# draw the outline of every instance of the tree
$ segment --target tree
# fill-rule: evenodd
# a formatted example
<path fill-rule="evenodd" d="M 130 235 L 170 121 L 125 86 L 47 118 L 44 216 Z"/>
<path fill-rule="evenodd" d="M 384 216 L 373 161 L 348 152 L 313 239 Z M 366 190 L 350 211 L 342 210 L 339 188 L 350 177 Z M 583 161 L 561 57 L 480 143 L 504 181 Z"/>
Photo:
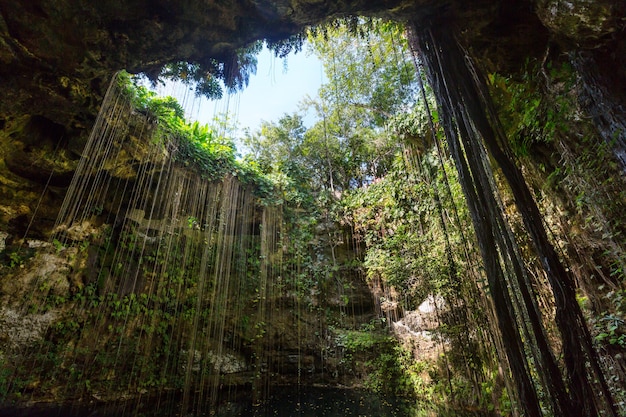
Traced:
<path fill-rule="evenodd" d="M 322 62 L 329 82 L 321 87 L 317 98 L 307 100 L 303 103 L 305 108 L 314 111 L 319 120 L 310 130 L 312 137 L 309 142 L 316 145 L 325 161 L 319 166 L 325 169 L 326 187 L 341 191 L 361 186 L 381 177 L 390 167 L 398 144 L 385 133 L 387 123 L 392 114 L 410 109 L 415 100 L 416 89 L 413 71 L 400 25 L 378 22 L 376 26 L 359 37 L 354 36 L 354 31 L 349 25 L 339 25 L 328 29 L 323 33 L 310 34 L 309 41 L 313 52 Z"/>
<path fill-rule="evenodd" d="M 257 162 L 263 172 L 270 173 L 280 170 L 291 161 L 296 158 L 303 141 L 306 130 L 303 124 L 302 117 L 297 114 L 290 115 L 286 114 L 276 123 L 263 121 L 259 131 L 253 132 L 246 130 L 243 142 L 251 158 Z"/>

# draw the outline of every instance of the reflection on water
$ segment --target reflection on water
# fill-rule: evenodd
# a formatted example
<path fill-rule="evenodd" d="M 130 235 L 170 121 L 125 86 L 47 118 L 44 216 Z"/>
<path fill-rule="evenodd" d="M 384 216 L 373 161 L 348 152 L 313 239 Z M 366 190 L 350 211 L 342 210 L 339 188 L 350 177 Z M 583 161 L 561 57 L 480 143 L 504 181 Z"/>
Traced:
<path fill-rule="evenodd" d="M 215 408 L 186 413 L 181 412 L 179 404 L 175 401 L 168 403 L 148 400 L 139 404 L 135 402 L 115 406 L 75 406 L 70 407 L 46 406 L 24 409 L 0 409 L 0 416 L 23 417 L 116 417 L 128 416 L 155 417 L 300 417 L 412 417 L 416 415 L 400 400 L 390 400 L 362 390 L 310 387 L 276 387 L 273 394 L 267 401 L 259 405 L 253 405 L 251 400 L 247 399 L 226 402 Z"/>
<path fill-rule="evenodd" d="M 346 390 L 323 388 L 308 388 L 299 390 L 285 390 L 272 396 L 265 404 L 256 407 L 250 406 L 240 407 L 240 404 L 230 404 L 217 410 L 216 416 L 223 417 L 254 417 L 271 416 L 286 417 L 290 416 L 309 417 L 316 417 L 320 416 L 329 417 L 405 417 L 409 416 L 400 402 L 396 401 L 390 402 L 367 391 L 355 390 Z"/>

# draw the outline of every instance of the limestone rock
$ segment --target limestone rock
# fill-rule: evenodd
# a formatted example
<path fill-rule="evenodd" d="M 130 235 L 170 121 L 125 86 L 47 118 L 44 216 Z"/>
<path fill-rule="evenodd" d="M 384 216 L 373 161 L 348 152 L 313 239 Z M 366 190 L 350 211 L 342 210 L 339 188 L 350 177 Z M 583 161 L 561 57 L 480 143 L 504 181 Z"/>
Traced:
<path fill-rule="evenodd" d="M 537 6 L 537 14 L 545 25 L 556 33 L 584 46 L 596 46 L 609 36 L 624 28 L 626 15 L 626 7 L 623 1 L 605 0 L 539 0 Z"/>
<path fill-rule="evenodd" d="M 55 322 L 58 314 L 54 311 L 48 311 L 42 314 L 28 314 L 24 315 L 22 312 L 9 308 L 5 308 L 0 311 L 0 341 L 4 345 L 16 350 L 25 348 L 37 341 L 42 339 L 48 327 Z"/>
<path fill-rule="evenodd" d="M 6 246 L 6 241 L 9 236 L 9 234 L 3 231 L 0 231 L 0 252 L 2 252 L 5 250 Z"/>
<path fill-rule="evenodd" d="M 45 251 L 27 261 L 20 267 L 15 267 L 8 273 L 2 276 L 0 283 L 0 296 L 3 300 L 3 305 L 12 306 L 16 308 L 24 307 L 29 295 L 32 295 L 35 289 L 39 292 L 64 297 L 69 296 L 70 286 L 70 265 L 68 258 L 77 250 L 74 248 L 66 250 L 63 254 L 50 253 Z M 43 299 L 38 299 L 34 302 L 43 303 Z M 44 307 L 41 305 L 35 305 L 38 309 Z"/>

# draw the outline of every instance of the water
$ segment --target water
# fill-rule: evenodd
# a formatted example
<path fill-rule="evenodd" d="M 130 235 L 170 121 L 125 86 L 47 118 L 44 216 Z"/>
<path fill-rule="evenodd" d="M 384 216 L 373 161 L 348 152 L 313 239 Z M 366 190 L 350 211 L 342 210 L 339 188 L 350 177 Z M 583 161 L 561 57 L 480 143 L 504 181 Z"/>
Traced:
<path fill-rule="evenodd" d="M 173 401 L 168 404 L 159 403 L 159 410 L 154 410 L 158 401 L 148 399 L 138 405 L 134 400 L 131 404 L 111 406 L 41 406 L 19 409 L 0 409 L 0 417 L 113 417 L 132 415 L 151 417 L 177 416 L 184 417 L 293 417 L 404 417 L 415 416 L 408 405 L 401 400 L 384 398 L 365 390 L 343 389 L 320 387 L 295 387 L 278 387 L 268 400 L 258 405 L 252 404 L 251 395 L 223 403 L 215 408 L 197 411 L 183 416 L 180 412 L 180 401 Z"/>

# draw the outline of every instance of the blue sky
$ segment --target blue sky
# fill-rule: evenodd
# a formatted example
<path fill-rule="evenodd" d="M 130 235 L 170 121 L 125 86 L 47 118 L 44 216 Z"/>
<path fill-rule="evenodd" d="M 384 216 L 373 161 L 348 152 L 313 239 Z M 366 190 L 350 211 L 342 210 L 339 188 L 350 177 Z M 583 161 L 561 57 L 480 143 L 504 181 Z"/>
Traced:
<path fill-rule="evenodd" d="M 255 130 L 260 127 L 261 121 L 276 121 L 285 113 L 290 114 L 298 110 L 298 104 L 307 95 L 315 97 L 324 77 L 321 62 L 314 56 L 306 53 L 306 46 L 301 52 L 289 55 L 286 61 L 275 57 L 265 47 L 258 57 L 257 71 L 255 75 L 251 75 L 248 87 L 241 92 L 230 96 L 226 96 L 220 101 L 210 101 L 202 99 L 199 108 L 194 109 L 191 116 L 203 123 L 210 123 L 215 114 L 228 112 L 232 116 L 238 120 L 239 129 L 249 128 Z"/>

